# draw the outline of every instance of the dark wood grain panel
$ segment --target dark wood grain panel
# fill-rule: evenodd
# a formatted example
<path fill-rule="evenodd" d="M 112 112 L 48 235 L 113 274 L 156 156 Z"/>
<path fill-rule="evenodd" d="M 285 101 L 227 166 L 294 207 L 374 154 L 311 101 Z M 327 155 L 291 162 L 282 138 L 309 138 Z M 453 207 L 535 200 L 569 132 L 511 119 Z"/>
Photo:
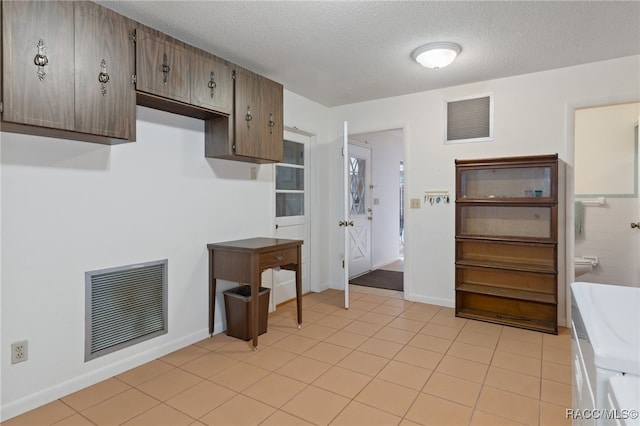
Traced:
<path fill-rule="evenodd" d="M 555 274 L 539 273 L 516 271 L 494 268 L 470 267 L 456 266 L 456 289 L 465 284 L 470 284 L 482 286 L 486 288 L 490 287 L 499 288 L 510 289 L 530 292 L 532 299 L 535 295 L 533 293 L 556 295 L 557 287 Z"/>
<path fill-rule="evenodd" d="M 205 157 L 212 158 L 220 158 L 233 159 L 234 157 L 233 146 L 234 135 L 233 116 L 230 117 L 220 116 L 209 119 L 205 121 Z"/>
<path fill-rule="evenodd" d="M 3 15 L 3 85 L 4 105 L 3 120 L 17 123 L 69 130 L 74 129 L 74 18 L 73 3 L 52 1 L 2 1 Z M 38 68 L 33 62 L 38 51 L 37 46 L 41 38 L 45 44 L 48 64 L 43 67 L 45 74 L 42 82 L 37 74 Z"/>
<path fill-rule="evenodd" d="M 297 260 L 297 248 L 291 248 L 289 249 L 283 249 L 276 251 L 262 254 L 260 258 L 260 269 L 267 269 L 275 266 L 284 265 L 296 264 Z"/>
<path fill-rule="evenodd" d="M 282 161 L 283 151 L 283 86 L 245 69 L 236 66 L 234 71 L 235 77 L 233 84 L 233 110 L 231 126 L 226 129 L 225 124 L 216 119 L 206 123 L 205 146 L 205 155 L 209 157 L 220 158 L 259 163 L 270 163 Z M 227 135 L 233 138 L 229 149 L 229 139 L 224 139 Z M 245 119 L 249 110 L 251 115 L 251 121 Z"/>
<path fill-rule="evenodd" d="M 556 305 L 552 303 L 541 303 L 533 301 L 517 300 L 490 295 L 462 292 L 460 292 L 463 309 L 467 309 L 479 311 L 492 312 L 496 314 L 496 318 L 501 318 L 505 320 L 517 320 L 521 321 L 534 320 L 547 321 L 550 323 L 554 323 L 556 319 Z"/>
<path fill-rule="evenodd" d="M 282 161 L 283 155 L 283 86 L 265 78 L 262 78 L 260 82 L 260 95 L 262 120 L 261 125 L 260 157 L 266 159 L 278 162 Z"/>
<path fill-rule="evenodd" d="M 139 28 L 136 32 L 136 61 L 137 79 L 136 86 L 137 90 L 142 91 L 187 103 L 190 103 L 189 86 L 188 55 L 186 47 L 183 43 L 157 32 Z M 165 54 L 169 68 L 165 84 L 163 66 Z"/>
<path fill-rule="evenodd" d="M 231 68 L 229 63 L 208 53 L 194 48 L 189 49 L 191 80 L 191 104 L 226 114 L 231 114 L 232 110 L 233 80 Z M 209 86 L 212 79 L 215 86 L 213 89 Z"/>
<path fill-rule="evenodd" d="M 243 70 L 237 69 L 235 74 L 234 93 L 234 111 L 235 133 L 234 143 L 236 147 L 234 151 L 236 155 L 241 156 L 259 158 L 261 153 L 258 145 L 260 138 L 261 126 L 260 122 L 261 118 L 259 96 L 259 87 L 258 76 Z M 249 122 L 245 118 L 249 110 L 252 118 Z"/>
<path fill-rule="evenodd" d="M 134 45 L 130 38 L 134 28 L 133 22 L 109 10 L 90 2 L 77 2 L 75 6 L 75 27 L 76 37 L 75 48 L 76 70 L 75 80 L 76 96 L 75 114 L 76 118 L 76 131 L 130 140 L 135 139 L 135 88 L 131 80 L 135 72 Z M 103 85 L 98 79 L 103 59 L 106 65 L 105 69 L 109 77 L 108 82 Z"/>

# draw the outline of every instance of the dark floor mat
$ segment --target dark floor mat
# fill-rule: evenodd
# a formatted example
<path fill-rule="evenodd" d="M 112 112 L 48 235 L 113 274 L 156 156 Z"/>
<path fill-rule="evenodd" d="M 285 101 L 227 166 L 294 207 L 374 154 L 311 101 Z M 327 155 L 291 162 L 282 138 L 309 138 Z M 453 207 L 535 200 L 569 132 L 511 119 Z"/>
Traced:
<path fill-rule="evenodd" d="M 349 280 L 350 284 L 371 287 L 394 290 L 399 291 L 403 291 L 403 272 L 382 270 L 378 269 Z"/>

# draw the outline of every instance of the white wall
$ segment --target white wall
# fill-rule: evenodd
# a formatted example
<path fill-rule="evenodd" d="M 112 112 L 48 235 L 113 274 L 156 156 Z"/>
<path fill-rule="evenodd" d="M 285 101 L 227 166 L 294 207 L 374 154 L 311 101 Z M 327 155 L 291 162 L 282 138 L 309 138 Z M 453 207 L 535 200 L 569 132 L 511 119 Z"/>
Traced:
<path fill-rule="evenodd" d="M 569 122 L 573 112 L 573 105 L 586 106 L 592 99 L 637 97 L 640 93 L 640 56 L 633 56 L 614 60 L 518 76 L 332 108 L 330 135 L 339 135 L 343 120 L 349 121 L 350 133 L 361 133 L 392 128 L 404 128 L 405 204 L 409 198 L 422 196 L 425 190 L 449 190 L 451 194 L 455 194 L 455 176 L 454 159 L 559 153 L 560 158 L 573 165 L 573 140 Z M 454 306 L 454 229 L 455 203 L 435 208 L 407 209 L 405 215 L 405 298 L 448 306 Z M 444 104 L 445 100 L 477 95 L 493 92 L 495 105 L 494 142 L 443 145 Z M 340 210 L 339 178 L 331 180 L 332 189 L 332 217 L 337 220 Z M 341 238 L 336 231 L 331 242 L 332 258 L 341 256 Z M 340 275 L 339 265 L 332 264 L 332 277 L 338 284 Z M 340 171 L 339 156 L 333 155 L 332 171 Z M 564 297 L 564 282 L 559 292 Z"/>
<path fill-rule="evenodd" d="M 638 236 L 637 230 L 630 229 L 630 222 L 638 222 L 638 198 L 607 198 L 605 206 L 584 206 L 583 218 L 582 235 L 576 235 L 575 244 L 575 256 L 597 256 L 600 264 L 590 272 L 576 278 L 576 281 L 590 282 L 630 286 L 638 286 L 638 264 L 640 256 Z"/>
<path fill-rule="evenodd" d="M 12 366 L 8 357 L 1 359 L 2 411 L 0 415 L 3 420 L 202 339 L 208 337 L 208 262 L 206 243 L 273 234 L 272 165 L 259 165 L 258 180 L 250 180 L 250 163 L 204 158 L 204 126 L 203 121 L 138 107 L 137 142 L 112 147 L 66 140 L 2 133 L 0 149 L 2 257 L 1 353 L 9 354 L 11 342 L 27 339 L 29 343 L 29 360 Z M 84 272 L 91 270 L 168 258 L 168 334 L 84 363 Z M 327 109 L 285 91 L 285 124 L 322 135 L 327 123 Z M 220 293 L 235 284 L 221 282 L 216 300 L 215 333 L 224 330 L 224 305 Z M 328 286 L 327 273 L 311 258 L 313 287 Z M 318 256 L 324 253 L 320 219 L 312 235 Z"/>

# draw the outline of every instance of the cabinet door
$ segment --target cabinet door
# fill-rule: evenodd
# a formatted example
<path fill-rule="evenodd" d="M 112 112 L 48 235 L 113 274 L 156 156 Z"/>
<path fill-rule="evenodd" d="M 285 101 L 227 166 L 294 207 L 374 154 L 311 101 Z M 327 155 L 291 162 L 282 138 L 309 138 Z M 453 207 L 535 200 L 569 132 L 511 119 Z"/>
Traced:
<path fill-rule="evenodd" d="M 227 114 L 231 114 L 232 104 L 232 97 L 233 83 L 231 70 L 228 63 L 210 54 L 196 49 L 192 49 L 190 57 L 191 85 L 191 104 L 208 109 Z"/>
<path fill-rule="evenodd" d="M 73 3 L 53 1 L 2 1 L 3 14 L 3 77 L 4 111 L 2 115 L 4 121 L 68 130 L 73 130 L 74 126 L 74 16 Z"/>
<path fill-rule="evenodd" d="M 258 76 L 240 70 L 236 70 L 234 88 L 235 99 L 234 104 L 235 135 L 234 140 L 234 155 L 256 158 L 260 158 L 260 150 L 259 143 L 261 132 L 260 94 Z"/>
<path fill-rule="evenodd" d="M 188 56 L 186 48 L 176 41 L 160 34 L 156 34 L 145 30 L 137 30 L 136 45 L 136 61 L 137 79 L 136 88 L 141 91 L 186 103 L 190 102 L 188 71 Z"/>
<path fill-rule="evenodd" d="M 76 63 L 75 80 L 75 91 L 76 95 L 75 112 L 76 131 L 122 139 L 135 139 L 135 89 L 131 80 L 134 73 L 134 46 L 130 39 L 130 33 L 133 29 L 129 20 L 91 2 L 77 2 L 75 8 L 75 59 Z"/>
<path fill-rule="evenodd" d="M 282 161 L 283 151 L 283 90 L 281 85 L 267 79 L 261 79 L 260 92 L 261 107 L 260 111 L 262 115 L 261 125 L 260 154 L 261 158 L 278 162 Z"/>

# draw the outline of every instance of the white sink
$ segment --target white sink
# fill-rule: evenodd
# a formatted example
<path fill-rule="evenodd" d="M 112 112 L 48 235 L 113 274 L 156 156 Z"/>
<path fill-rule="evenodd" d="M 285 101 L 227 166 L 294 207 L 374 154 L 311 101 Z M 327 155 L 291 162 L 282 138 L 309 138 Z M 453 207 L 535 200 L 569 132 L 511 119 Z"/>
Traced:
<path fill-rule="evenodd" d="M 624 372 L 630 374 L 640 375 L 640 288 L 612 285 L 576 282 L 571 287 L 577 302 L 594 351 L 595 364 L 600 368 Z"/>

